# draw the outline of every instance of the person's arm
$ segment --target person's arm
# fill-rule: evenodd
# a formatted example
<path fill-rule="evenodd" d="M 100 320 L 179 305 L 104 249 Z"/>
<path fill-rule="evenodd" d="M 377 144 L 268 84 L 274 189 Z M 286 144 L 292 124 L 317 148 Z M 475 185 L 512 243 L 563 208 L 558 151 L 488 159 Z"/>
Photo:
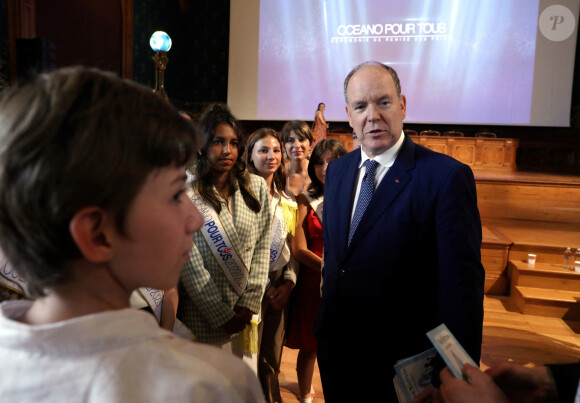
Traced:
<path fill-rule="evenodd" d="M 290 295 L 295 285 L 294 283 L 288 280 L 285 280 L 284 283 L 279 286 L 273 286 L 269 288 L 266 292 L 266 297 L 268 298 L 268 302 L 273 309 L 278 310 L 282 310 L 286 307 L 289 300 Z"/>
<path fill-rule="evenodd" d="M 253 177 L 258 180 L 258 185 L 253 188 L 254 193 L 259 199 L 261 206 L 261 210 L 255 223 L 257 234 L 256 243 L 254 249 L 250 266 L 248 267 L 249 271 L 248 283 L 246 289 L 237 303 L 236 307 L 249 310 L 255 314 L 259 312 L 264 294 L 265 287 L 268 279 L 270 248 L 270 237 L 272 218 L 272 213 L 270 208 L 269 191 L 263 178 L 259 177 Z"/>
<path fill-rule="evenodd" d="M 496 367 L 492 367 L 485 371 L 501 389 L 509 399 L 511 401 L 522 401 L 531 402 L 540 401 L 545 402 L 556 401 L 556 384 L 552 375 L 548 367 L 543 365 L 530 368 L 512 363 L 504 363 Z"/>
<path fill-rule="evenodd" d="M 228 305 L 223 302 L 221 294 L 205 265 L 197 245 L 200 244 L 205 246 L 205 241 L 201 233 L 197 233 L 193 235 L 195 242 L 190 252 L 190 258 L 182 270 L 181 275 L 181 281 L 189 297 L 196 306 L 210 326 L 216 329 L 227 323 L 234 317 L 235 313 Z M 208 264 L 219 264 L 216 262 L 208 262 Z M 211 255 L 210 259 L 215 259 Z"/>
<path fill-rule="evenodd" d="M 307 239 L 308 235 L 308 222 L 307 218 L 310 208 L 308 201 L 304 195 L 299 195 L 296 199 L 298 206 L 298 221 L 295 234 L 292 240 L 292 250 L 294 258 L 311 270 L 321 271 L 322 263 L 322 259 L 314 253 L 308 249 Z"/>
<path fill-rule="evenodd" d="M 326 121 L 322 112 L 320 111 L 318 111 L 317 114 L 321 124 L 327 127 L 328 128 L 329 126 Z"/>
<path fill-rule="evenodd" d="M 284 283 L 276 287 L 274 286 L 270 287 L 266 292 L 266 296 L 268 299 L 268 303 L 276 310 L 283 310 L 287 305 L 292 291 L 296 285 L 297 277 L 297 264 L 292 257 L 286 266 L 283 273 L 284 279 Z M 290 243 L 290 236 L 285 242 Z"/>
<path fill-rule="evenodd" d="M 174 324 L 177 311 L 178 304 L 179 298 L 178 294 L 177 287 L 174 287 L 164 291 L 162 302 L 161 315 L 160 322 L 160 326 L 166 330 L 173 331 Z"/>
<path fill-rule="evenodd" d="M 509 399 L 495 383 L 490 376 L 480 371 L 479 369 L 466 363 L 463 370 L 464 376 L 470 381 L 468 382 L 454 377 L 450 370 L 446 366 L 440 373 L 441 384 L 439 392 L 442 402 L 455 403 L 463 403 L 467 402 L 474 403 L 484 402 L 505 403 L 509 403 Z"/>
<path fill-rule="evenodd" d="M 295 285 L 296 284 L 300 269 L 300 266 L 292 254 L 292 240 L 293 236 L 289 235 L 286 240 L 286 246 L 290 252 L 290 260 L 287 264 L 284 271 L 284 277 L 285 281 L 288 281 Z M 298 218 L 296 216 L 296 221 Z"/>
<path fill-rule="evenodd" d="M 474 361 L 479 362 L 481 351 L 483 316 L 483 298 L 484 272 L 481 259 L 482 228 L 477 203 L 475 181 L 471 169 L 464 164 L 447 170 L 439 188 L 436 209 L 436 238 L 438 254 L 438 290 L 437 297 L 438 323 L 444 323 Z M 437 382 L 436 373 L 433 377 Z"/>
<path fill-rule="evenodd" d="M 440 374 L 441 384 L 440 389 L 442 400 L 447 402 L 557 402 L 556 384 L 547 366 L 539 366 L 531 368 L 512 363 L 507 363 L 491 368 L 484 372 L 468 364 L 464 364 L 463 375 L 468 381 L 464 381 L 453 376 L 448 368 L 444 368 Z"/>
<path fill-rule="evenodd" d="M 234 316 L 229 321 L 222 325 L 222 329 L 229 334 L 233 334 L 241 332 L 251 321 L 253 314 L 251 311 L 246 308 L 238 307 L 234 307 Z"/>

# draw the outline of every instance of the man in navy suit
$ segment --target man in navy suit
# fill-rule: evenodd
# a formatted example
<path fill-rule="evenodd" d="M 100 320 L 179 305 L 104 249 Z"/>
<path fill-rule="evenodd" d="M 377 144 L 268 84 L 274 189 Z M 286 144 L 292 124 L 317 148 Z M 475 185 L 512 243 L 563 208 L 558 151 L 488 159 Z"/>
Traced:
<path fill-rule="evenodd" d="M 376 62 L 367 62 L 354 68 L 345 80 L 344 91 L 349 122 L 362 147 L 331 163 L 326 173 L 323 215 L 324 230 L 324 264 L 321 308 L 314 328 L 318 343 L 318 359 L 325 399 L 330 402 L 355 401 L 397 401 L 393 385 L 394 365 L 398 360 L 418 354 L 432 347 L 425 333 L 444 322 L 475 362 L 479 362 L 482 336 L 484 271 L 480 261 L 481 229 L 473 173 L 469 167 L 449 157 L 416 144 L 403 133 L 403 121 L 406 116 L 406 103 L 397 74 L 392 68 Z M 358 204 L 370 201 L 362 216 Z M 436 368 L 431 378 L 435 383 L 440 368 Z"/>

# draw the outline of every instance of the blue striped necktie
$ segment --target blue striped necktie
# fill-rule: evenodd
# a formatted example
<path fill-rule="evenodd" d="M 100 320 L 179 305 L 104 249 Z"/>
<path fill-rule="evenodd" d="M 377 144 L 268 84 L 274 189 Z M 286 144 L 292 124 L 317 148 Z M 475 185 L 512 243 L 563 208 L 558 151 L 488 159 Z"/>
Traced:
<path fill-rule="evenodd" d="M 357 203 L 350 227 L 350 230 L 348 240 L 348 245 L 349 245 L 364 213 L 371 199 L 374 192 L 374 180 L 375 170 L 379 162 L 369 159 L 365 161 L 365 174 L 362 180 L 361 186 Z"/>

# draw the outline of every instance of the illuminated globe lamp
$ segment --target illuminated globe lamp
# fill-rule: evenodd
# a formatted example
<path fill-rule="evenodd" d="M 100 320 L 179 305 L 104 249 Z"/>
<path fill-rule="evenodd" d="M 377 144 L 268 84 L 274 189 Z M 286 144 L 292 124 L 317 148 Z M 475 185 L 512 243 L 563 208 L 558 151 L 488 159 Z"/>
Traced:
<path fill-rule="evenodd" d="M 156 71 L 155 86 L 153 92 L 157 93 L 168 101 L 168 97 L 164 89 L 164 72 L 168 63 L 167 52 L 170 50 L 172 43 L 171 39 L 168 34 L 162 31 L 155 31 L 150 38 L 150 46 L 155 53 L 153 57 L 155 64 Z"/>

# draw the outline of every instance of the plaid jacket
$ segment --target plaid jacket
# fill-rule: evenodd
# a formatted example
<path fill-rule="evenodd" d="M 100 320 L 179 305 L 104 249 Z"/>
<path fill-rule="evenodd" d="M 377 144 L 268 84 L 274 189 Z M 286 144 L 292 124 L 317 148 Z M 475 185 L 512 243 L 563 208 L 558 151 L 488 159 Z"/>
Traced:
<path fill-rule="evenodd" d="M 250 188 L 259 201 L 262 207 L 258 214 L 247 208 L 239 189 L 234 192 L 234 209 L 233 218 L 225 204 L 221 210 L 219 216 L 230 240 L 236 249 L 249 271 L 248 285 L 241 296 L 236 293 L 208 246 L 201 232 L 194 233 L 194 245 L 190 253 L 190 259 L 181 272 L 178 318 L 197 336 L 199 342 L 216 342 L 226 340 L 231 337 L 220 328 L 234 316 L 234 307 L 241 306 L 258 314 L 267 280 L 269 265 L 270 230 L 272 219 L 272 215 L 269 205 L 269 193 L 264 178 L 251 174 Z"/>

